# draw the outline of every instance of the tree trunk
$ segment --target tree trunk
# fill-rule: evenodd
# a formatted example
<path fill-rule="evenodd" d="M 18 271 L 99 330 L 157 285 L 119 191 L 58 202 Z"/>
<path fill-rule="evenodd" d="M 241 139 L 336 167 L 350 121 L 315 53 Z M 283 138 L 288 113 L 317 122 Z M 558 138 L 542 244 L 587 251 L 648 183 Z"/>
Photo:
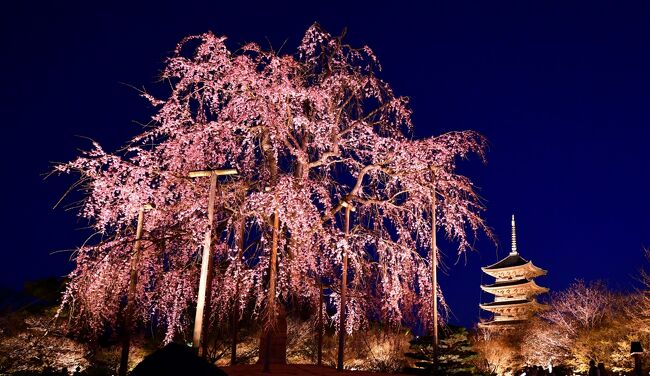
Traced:
<path fill-rule="evenodd" d="M 270 372 L 273 365 L 276 364 L 286 364 L 287 342 L 287 327 L 286 314 L 282 305 L 278 305 L 274 326 L 268 329 L 268 335 L 265 330 L 263 335 L 260 338 L 259 348 L 260 354 L 258 364 L 267 365 L 268 372 Z"/>
<path fill-rule="evenodd" d="M 270 372 L 271 354 L 271 348 L 272 334 L 276 325 L 276 291 L 277 269 L 277 260 L 279 229 L 279 217 L 277 208 L 276 207 L 273 217 L 272 248 L 271 246 L 269 281 L 267 322 L 264 329 L 265 343 L 260 349 L 260 355 L 262 355 L 262 349 L 265 355 L 263 358 L 263 372 Z"/>

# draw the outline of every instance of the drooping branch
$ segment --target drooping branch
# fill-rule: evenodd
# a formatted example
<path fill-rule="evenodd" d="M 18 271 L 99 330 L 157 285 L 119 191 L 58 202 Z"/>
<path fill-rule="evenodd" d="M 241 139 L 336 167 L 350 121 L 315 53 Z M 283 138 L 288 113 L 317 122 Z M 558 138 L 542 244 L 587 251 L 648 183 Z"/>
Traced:
<path fill-rule="evenodd" d="M 251 43 L 231 53 L 224 38 L 208 33 L 183 39 L 167 62 L 162 77 L 172 85 L 168 97 L 159 100 L 142 93 L 157 108 L 149 127 L 129 141 L 123 155 L 105 153 L 99 146 L 72 162 L 55 167 L 59 172 L 79 172 L 85 196 L 80 215 L 91 222 L 93 229 L 108 236 L 131 234 L 135 217 L 144 203 L 153 203 L 157 209 L 147 216 L 144 232 L 160 239 L 143 252 L 135 298 L 135 318 L 141 323 L 154 317 L 165 328 L 168 341 L 188 325 L 198 279 L 197 261 L 206 227 L 208 183 L 183 179 L 192 170 L 232 168 L 239 172 L 237 179 L 223 180 L 216 204 L 214 244 L 215 268 L 220 268 L 211 287 L 213 318 L 232 313 L 233 302 L 259 317 L 271 303 L 267 289 L 271 263 L 277 261 L 277 302 L 298 301 L 313 308 L 319 305 L 320 283 L 325 279 L 339 286 L 343 250 L 349 257 L 351 276 L 345 328 L 359 329 L 373 309 L 382 318 L 396 324 L 410 319 L 412 311 L 421 310 L 424 318 L 432 308 L 427 299 L 431 281 L 427 262 L 418 252 L 427 245 L 432 184 L 429 167 L 436 166 L 435 189 L 439 203 L 436 218 L 442 230 L 459 245 L 459 253 L 469 248 L 468 236 L 486 227 L 479 214 L 484 208 L 470 180 L 456 172 L 456 160 L 475 153 L 483 158 L 484 140 L 473 132 L 454 132 L 426 139 L 413 139 L 409 99 L 399 96 L 380 78 L 378 61 L 369 47 L 354 49 L 315 25 L 308 29 L 296 54 L 282 56 Z M 114 323 L 109 313 L 120 309 L 120 289 L 126 285 L 120 267 L 127 250 L 117 242 L 101 246 L 101 253 L 91 247 L 80 251 L 66 302 L 83 301 L 83 315 L 94 315 L 93 329 Z M 342 243 L 342 212 L 344 202 L 356 206 L 348 239 Z M 241 255 L 235 239 L 248 238 Z M 246 234 L 235 235 L 242 221 Z M 329 302 L 338 305 L 336 291 Z M 107 261 L 97 261 L 100 253 Z M 92 281 L 98 273 L 104 277 Z"/>

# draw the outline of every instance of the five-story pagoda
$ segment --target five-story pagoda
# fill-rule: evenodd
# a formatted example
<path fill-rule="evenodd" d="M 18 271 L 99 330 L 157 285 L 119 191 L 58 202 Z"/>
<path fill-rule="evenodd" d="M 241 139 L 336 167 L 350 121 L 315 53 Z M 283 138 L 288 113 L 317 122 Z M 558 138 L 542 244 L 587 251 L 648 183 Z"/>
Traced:
<path fill-rule="evenodd" d="M 530 261 L 526 260 L 520 256 L 517 249 L 515 219 L 513 214 L 512 219 L 512 240 L 511 251 L 507 257 L 492 265 L 481 268 L 484 272 L 495 279 L 495 283 L 480 286 L 482 290 L 495 296 L 493 302 L 480 304 L 482 309 L 493 313 L 493 318 L 486 322 L 479 323 L 479 327 L 486 328 L 499 328 L 510 329 L 530 318 L 536 312 L 540 310 L 545 306 L 536 301 L 536 295 L 548 292 L 547 288 L 538 286 L 533 279 L 539 276 L 546 275 L 547 271 L 536 266 Z"/>

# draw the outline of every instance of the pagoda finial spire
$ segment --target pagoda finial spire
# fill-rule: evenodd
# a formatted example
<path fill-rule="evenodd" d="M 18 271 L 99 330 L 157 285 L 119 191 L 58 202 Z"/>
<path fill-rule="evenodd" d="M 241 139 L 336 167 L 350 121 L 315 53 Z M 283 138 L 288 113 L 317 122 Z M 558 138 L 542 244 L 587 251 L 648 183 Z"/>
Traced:
<path fill-rule="evenodd" d="M 516 232 L 515 217 L 513 213 L 511 220 L 511 224 L 512 228 L 511 233 L 511 250 L 510 254 L 513 255 L 517 254 Z"/>

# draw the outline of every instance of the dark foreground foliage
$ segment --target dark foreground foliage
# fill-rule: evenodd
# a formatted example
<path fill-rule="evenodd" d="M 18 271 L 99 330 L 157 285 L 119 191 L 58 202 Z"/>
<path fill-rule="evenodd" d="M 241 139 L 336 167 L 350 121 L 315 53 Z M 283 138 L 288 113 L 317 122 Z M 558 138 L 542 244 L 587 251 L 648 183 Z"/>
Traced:
<path fill-rule="evenodd" d="M 184 375 L 207 376 L 226 376 L 227 374 L 201 357 L 197 356 L 190 347 L 175 343 L 171 343 L 147 356 L 130 374 L 132 376 L 169 376 Z"/>
<path fill-rule="evenodd" d="M 455 375 L 459 376 L 480 374 L 473 363 L 478 354 L 473 350 L 469 339 L 467 330 L 462 327 L 448 326 L 443 330 L 439 339 L 438 354 L 438 366 L 437 375 Z M 433 364 L 433 357 L 432 336 L 419 336 L 410 341 L 410 351 L 404 355 L 408 358 L 414 360 L 413 366 L 406 367 L 404 371 L 413 374 L 429 375 L 432 374 Z"/>

